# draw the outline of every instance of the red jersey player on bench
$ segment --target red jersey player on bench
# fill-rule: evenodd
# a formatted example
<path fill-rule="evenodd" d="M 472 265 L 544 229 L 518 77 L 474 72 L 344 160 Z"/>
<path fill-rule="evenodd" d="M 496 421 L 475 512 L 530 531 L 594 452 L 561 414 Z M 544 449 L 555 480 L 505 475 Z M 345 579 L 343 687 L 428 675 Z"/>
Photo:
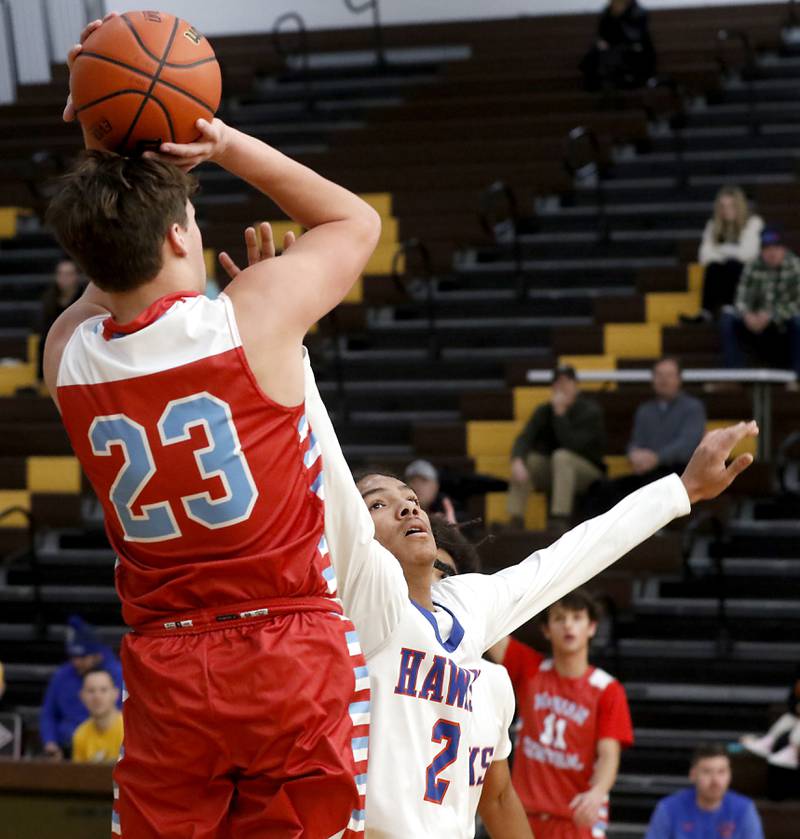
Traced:
<path fill-rule="evenodd" d="M 113 833 L 135 839 L 236 839 L 349 836 L 362 831 L 369 693 L 357 636 L 342 612 L 324 539 L 323 471 L 319 448 L 305 415 L 302 341 L 309 327 L 338 304 L 361 274 L 380 235 L 380 218 L 365 202 L 257 140 L 216 121 L 198 123 L 201 139 L 188 146 L 163 146 L 159 156 L 136 160 L 90 151 L 63 180 L 47 216 L 60 242 L 92 281 L 85 294 L 53 325 L 45 351 L 45 376 L 78 457 L 104 508 L 108 536 L 119 558 L 116 581 L 125 620 L 134 630 L 123 641 L 122 658 L 126 685 L 124 754 L 117 766 Z M 266 194 L 308 231 L 283 259 L 261 261 L 241 273 L 214 302 L 202 295 L 206 281 L 202 242 L 190 197 L 196 185 L 186 171 L 204 160 L 211 160 Z M 246 233 L 249 249 L 258 253 L 254 229 Z M 263 228 L 265 252 L 271 248 L 269 229 Z"/>

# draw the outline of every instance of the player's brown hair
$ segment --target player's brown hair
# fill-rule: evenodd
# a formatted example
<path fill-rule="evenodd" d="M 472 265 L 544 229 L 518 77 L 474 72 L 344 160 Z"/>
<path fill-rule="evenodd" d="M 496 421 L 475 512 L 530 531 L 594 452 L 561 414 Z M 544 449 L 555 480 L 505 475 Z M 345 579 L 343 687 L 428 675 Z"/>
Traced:
<path fill-rule="evenodd" d="M 48 208 L 46 219 L 59 242 L 91 280 L 103 291 L 114 293 L 130 291 L 153 279 L 163 267 L 162 245 L 170 227 L 174 222 L 185 228 L 187 224 L 186 202 L 197 189 L 196 179 L 174 166 L 154 159 L 123 157 L 112 152 L 92 150 L 84 153 L 73 168 L 61 178 L 59 188 Z"/>
<path fill-rule="evenodd" d="M 540 614 L 540 620 L 545 625 L 548 621 L 550 610 L 557 606 L 572 611 L 586 611 L 591 622 L 597 622 L 600 617 L 600 608 L 596 600 L 586 589 L 578 588 L 553 603 Z"/>

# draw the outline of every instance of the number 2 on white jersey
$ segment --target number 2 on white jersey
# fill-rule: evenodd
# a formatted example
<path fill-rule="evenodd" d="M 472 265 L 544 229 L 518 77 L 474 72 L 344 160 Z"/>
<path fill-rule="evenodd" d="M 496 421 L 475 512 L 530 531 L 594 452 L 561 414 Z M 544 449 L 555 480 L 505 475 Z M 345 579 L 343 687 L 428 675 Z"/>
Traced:
<path fill-rule="evenodd" d="M 424 800 L 436 804 L 442 804 L 450 784 L 449 780 L 440 779 L 436 777 L 456 761 L 461 734 L 460 723 L 440 719 L 434 725 L 432 731 L 432 742 L 437 743 L 446 743 L 426 769 L 426 789 Z"/>
<path fill-rule="evenodd" d="M 214 529 L 230 526 L 249 518 L 258 495 L 247 460 L 244 456 L 228 403 L 206 392 L 168 402 L 157 424 L 162 445 L 166 446 L 190 439 L 190 429 L 195 426 L 203 426 L 209 445 L 194 452 L 198 470 L 203 479 L 219 477 L 226 491 L 224 498 L 212 499 L 208 491 L 182 497 L 181 501 L 187 516 L 207 528 Z M 109 491 L 109 496 L 117 514 L 127 542 L 157 542 L 179 537 L 181 533 L 170 503 L 166 501 L 143 505 L 139 514 L 133 513 L 133 505 L 157 470 L 145 428 L 123 414 L 95 417 L 88 431 L 93 453 L 98 456 L 109 456 L 114 445 L 121 446 L 125 459 Z"/>
<path fill-rule="evenodd" d="M 566 750 L 567 746 L 564 735 L 566 730 L 567 720 L 556 716 L 556 714 L 551 713 L 544 720 L 544 729 L 539 738 L 541 743 L 546 746 L 551 746 L 556 749 L 562 750 Z"/>

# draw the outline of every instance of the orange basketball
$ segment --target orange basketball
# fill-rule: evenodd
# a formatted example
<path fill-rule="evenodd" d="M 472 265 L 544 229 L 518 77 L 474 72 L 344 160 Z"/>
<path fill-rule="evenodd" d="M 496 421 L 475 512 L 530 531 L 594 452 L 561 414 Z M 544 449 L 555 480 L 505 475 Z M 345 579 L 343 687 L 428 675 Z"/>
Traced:
<path fill-rule="evenodd" d="M 219 105 L 221 94 L 221 74 L 213 49 L 207 39 L 185 21 L 167 13 L 151 11 L 135 11 L 125 13 L 106 22 L 86 39 L 72 69 L 70 84 L 73 103 L 90 145 L 130 155 L 157 148 L 163 142 L 187 143 L 197 139 L 196 119 L 212 119 Z"/>

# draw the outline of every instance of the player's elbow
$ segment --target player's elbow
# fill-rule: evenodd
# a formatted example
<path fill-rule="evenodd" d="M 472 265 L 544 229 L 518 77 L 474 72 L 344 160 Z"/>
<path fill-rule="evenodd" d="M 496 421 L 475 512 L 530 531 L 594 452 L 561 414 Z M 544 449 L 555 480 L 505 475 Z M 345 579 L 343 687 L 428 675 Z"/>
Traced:
<path fill-rule="evenodd" d="M 370 205 L 362 201 L 358 213 L 353 216 L 352 221 L 353 235 L 358 244 L 367 254 L 371 255 L 380 240 L 382 229 L 382 220 L 380 214 Z"/>

